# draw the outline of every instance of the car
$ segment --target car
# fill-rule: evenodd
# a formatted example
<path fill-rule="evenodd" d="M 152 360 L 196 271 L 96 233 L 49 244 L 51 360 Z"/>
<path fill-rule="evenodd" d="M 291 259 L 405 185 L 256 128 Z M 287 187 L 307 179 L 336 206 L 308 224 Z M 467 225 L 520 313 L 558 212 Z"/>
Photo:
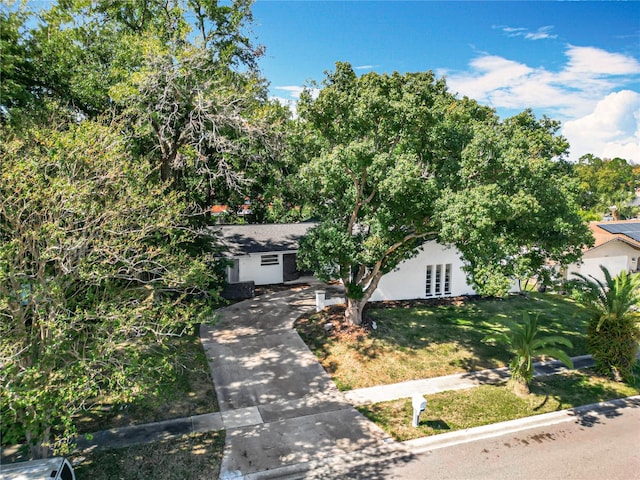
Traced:
<path fill-rule="evenodd" d="M 75 474 L 69 461 L 63 457 L 52 457 L 52 458 L 22 462 L 11 464 L 0 465 L 0 480 L 76 480 Z"/>

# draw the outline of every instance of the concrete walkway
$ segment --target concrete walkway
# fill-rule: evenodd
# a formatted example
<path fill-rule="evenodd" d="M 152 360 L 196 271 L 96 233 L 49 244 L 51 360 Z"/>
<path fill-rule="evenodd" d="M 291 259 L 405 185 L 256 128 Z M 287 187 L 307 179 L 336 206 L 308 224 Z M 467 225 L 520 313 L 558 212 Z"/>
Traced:
<path fill-rule="evenodd" d="M 305 312 L 314 308 L 316 286 L 295 291 L 273 293 L 235 304 L 219 310 L 220 318 L 215 326 L 202 326 L 200 333 L 203 346 L 210 365 L 226 435 L 226 443 L 220 476 L 223 480 L 278 477 L 309 466 L 330 457 L 345 456 L 364 450 L 383 448 L 387 454 L 393 454 L 387 434 L 363 417 L 344 397 L 293 328 L 294 321 Z M 397 448 L 397 455 L 405 455 L 404 451 Z"/>
<path fill-rule="evenodd" d="M 411 397 L 415 395 L 428 395 L 450 390 L 458 390 L 471 388 L 486 384 L 495 384 L 507 381 L 510 377 L 509 368 L 501 368 L 455 374 L 446 376 L 417 380 L 353 390 L 345 392 L 345 398 L 351 403 L 356 406 L 376 403 Z M 534 362 L 534 376 L 541 376 L 560 373 L 569 370 L 560 361 Z M 577 357 L 573 357 L 574 369 L 580 369 L 593 366 L 594 362 L 589 354 Z"/>

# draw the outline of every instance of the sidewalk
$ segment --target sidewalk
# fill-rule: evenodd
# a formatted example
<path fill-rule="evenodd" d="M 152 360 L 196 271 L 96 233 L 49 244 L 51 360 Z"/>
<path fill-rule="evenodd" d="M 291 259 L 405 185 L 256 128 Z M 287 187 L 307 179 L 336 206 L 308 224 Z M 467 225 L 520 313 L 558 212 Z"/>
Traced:
<path fill-rule="evenodd" d="M 427 395 L 449 390 L 458 390 L 471 388 L 486 384 L 494 384 L 506 381 L 510 378 L 509 370 L 506 366 L 502 368 L 485 370 L 404 382 L 393 384 L 353 390 L 345 392 L 345 396 L 348 401 L 356 406 L 382 402 L 411 397 L 416 394 L 421 395 Z M 538 362 L 534 364 L 535 377 L 559 373 L 570 370 L 558 361 L 551 361 L 547 362 Z M 587 368 L 595 364 L 590 355 L 583 356 L 573 357 L 574 369 Z"/>

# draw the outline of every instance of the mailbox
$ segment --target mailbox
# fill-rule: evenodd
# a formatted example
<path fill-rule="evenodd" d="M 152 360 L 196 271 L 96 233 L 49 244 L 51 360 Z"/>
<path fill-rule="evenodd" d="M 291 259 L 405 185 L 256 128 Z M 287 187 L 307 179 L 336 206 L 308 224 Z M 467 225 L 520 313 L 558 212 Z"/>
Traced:
<path fill-rule="evenodd" d="M 413 416 L 413 420 L 412 425 L 417 428 L 419 424 L 419 418 L 420 414 L 426 410 L 427 402 L 425 398 L 417 394 L 412 396 Z"/>

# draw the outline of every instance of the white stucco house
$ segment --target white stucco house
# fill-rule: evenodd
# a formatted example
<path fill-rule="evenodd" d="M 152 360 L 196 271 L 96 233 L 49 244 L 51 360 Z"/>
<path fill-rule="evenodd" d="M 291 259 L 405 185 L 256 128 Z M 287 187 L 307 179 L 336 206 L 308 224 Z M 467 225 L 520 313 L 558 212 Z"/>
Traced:
<path fill-rule="evenodd" d="M 294 224 L 262 224 L 222 225 L 210 228 L 219 239 L 226 251 L 226 255 L 232 262 L 232 266 L 227 268 L 227 283 L 253 282 L 258 285 L 280 284 L 298 279 L 302 272 L 297 271 L 296 258 L 300 239 L 305 235 L 308 229 L 316 224 L 306 222 Z"/>
<path fill-rule="evenodd" d="M 576 278 L 574 274 L 578 273 L 584 276 L 591 276 L 599 280 L 605 280 L 600 266 L 605 266 L 613 277 L 623 270 L 630 272 L 638 272 L 640 265 L 640 220 L 623 220 L 621 221 L 591 222 L 589 226 L 593 234 L 595 241 L 594 246 L 584 251 L 581 261 L 569 265 L 567 269 L 567 279 L 571 280 Z"/>
<path fill-rule="evenodd" d="M 228 282 L 233 283 L 254 281 L 256 285 L 277 284 L 295 280 L 303 273 L 296 270 L 296 255 L 300 240 L 315 223 L 299 223 L 295 224 L 232 225 L 210 227 L 217 231 L 229 257 L 233 260 L 233 265 L 228 268 Z M 427 241 L 421 248 L 416 256 L 399 264 L 395 270 L 385 275 L 380 282 L 370 301 L 421 299 L 476 294 L 473 288 L 467 281 L 466 276 L 462 269 L 463 263 L 460 253 L 454 248 L 444 246 L 434 241 Z"/>

